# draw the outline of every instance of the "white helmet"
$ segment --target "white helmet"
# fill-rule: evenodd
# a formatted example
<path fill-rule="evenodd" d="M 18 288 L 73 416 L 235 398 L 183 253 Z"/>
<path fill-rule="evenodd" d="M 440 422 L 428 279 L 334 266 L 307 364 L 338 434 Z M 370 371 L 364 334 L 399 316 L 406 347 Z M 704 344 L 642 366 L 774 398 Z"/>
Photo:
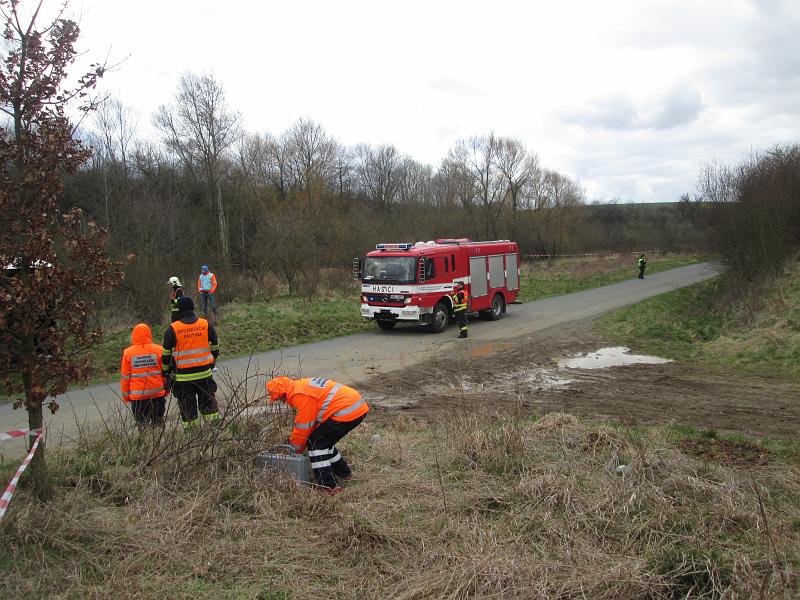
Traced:
<path fill-rule="evenodd" d="M 174 276 L 170 277 L 168 283 L 174 286 L 182 287 L 180 282 L 178 278 Z"/>

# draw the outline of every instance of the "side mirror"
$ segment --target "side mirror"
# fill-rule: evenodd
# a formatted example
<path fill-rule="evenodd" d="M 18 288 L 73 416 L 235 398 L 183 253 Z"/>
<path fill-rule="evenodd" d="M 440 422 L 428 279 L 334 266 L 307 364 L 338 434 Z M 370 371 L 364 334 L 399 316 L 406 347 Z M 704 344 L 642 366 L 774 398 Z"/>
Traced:
<path fill-rule="evenodd" d="M 353 258 L 352 265 L 352 275 L 354 280 L 362 280 L 362 275 L 361 262 L 360 258 Z"/>

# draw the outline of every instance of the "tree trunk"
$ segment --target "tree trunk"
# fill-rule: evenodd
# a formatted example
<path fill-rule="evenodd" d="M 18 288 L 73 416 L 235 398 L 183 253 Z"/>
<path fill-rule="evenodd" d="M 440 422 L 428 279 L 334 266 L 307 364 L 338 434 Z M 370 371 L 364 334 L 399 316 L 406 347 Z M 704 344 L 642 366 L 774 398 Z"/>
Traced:
<path fill-rule="evenodd" d="M 223 203 L 220 178 L 216 178 L 216 192 L 215 196 L 216 200 L 216 208 L 218 221 L 220 248 L 223 259 L 226 266 L 230 264 L 229 242 L 226 217 Z"/>
<path fill-rule="evenodd" d="M 30 478 L 34 493 L 39 500 L 46 501 L 52 497 L 52 487 L 49 479 L 45 457 L 45 446 L 44 439 L 42 439 L 29 466 Z M 42 429 L 43 425 L 43 408 L 41 399 L 38 395 L 33 393 L 32 376 L 30 370 L 26 368 L 22 370 L 22 376 L 26 399 L 26 408 L 28 412 L 29 430 Z M 29 452 L 35 438 L 34 436 L 28 436 L 27 447 Z"/>

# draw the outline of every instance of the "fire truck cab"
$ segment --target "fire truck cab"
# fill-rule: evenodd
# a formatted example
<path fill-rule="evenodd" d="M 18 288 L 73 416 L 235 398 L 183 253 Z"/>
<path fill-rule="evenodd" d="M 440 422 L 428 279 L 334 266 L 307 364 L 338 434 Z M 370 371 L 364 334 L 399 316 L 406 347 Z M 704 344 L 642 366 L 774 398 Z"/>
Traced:
<path fill-rule="evenodd" d="M 489 320 L 498 320 L 506 310 L 507 304 L 515 302 L 519 289 L 519 274 L 520 258 L 518 246 L 515 242 L 504 240 L 475 242 L 466 238 L 410 243 L 380 243 L 366 257 L 353 259 L 353 277 L 361 282 L 361 315 L 376 322 L 381 329 L 390 329 L 400 322 L 414 322 L 425 325 L 431 332 L 438 333 L 446 329 L 452 317 L 452 294 L 456 283 L 463 282 L 469 295 L 468 313 L 476 313 Z"/>

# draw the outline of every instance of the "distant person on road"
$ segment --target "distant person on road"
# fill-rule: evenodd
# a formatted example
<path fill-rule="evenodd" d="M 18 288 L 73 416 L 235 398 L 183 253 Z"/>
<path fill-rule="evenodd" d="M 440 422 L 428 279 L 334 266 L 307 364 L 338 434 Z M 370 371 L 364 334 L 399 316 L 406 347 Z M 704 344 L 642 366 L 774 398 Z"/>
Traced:
<path fill-rule="evenodd" d="M 216 317 L 217 311 L 215 304 L 215 294 L 217 287 L 217 280 L 215 274 L 209 271 L 209 267 L 203 264 L 198 280 L 197 287 L 200 298 L 203 314 L 207 319 L 209 316 L 209 307 Z"/>
<path fill-rule="evenodd" d="M 466 316 L 468 301 L 468 293 L 467 293 L 463 282 L 457 282 L 452 298 L 455 320 L 459 327 L 460 332 L 458 338 L 468 338 L 468 333 L 467 316 Z"/>
<path fill-rule="evenodd" d="M 132 330 L 131 339 L 132 345 L 125 349 L 120 366 L 122 399 L 125 403 L 129 404 L 137 424 L 140 429 L 148 425 L 158 426 L 164 424 L 167 389 L 162 369 L 162 346 L 152 343 L 152 335 L 149 326 L 140 322 Z"/>
<path fill-rule="evenodd" d="M 640 279 L 644 279 L 644 275 L 646 267 L 647 262 L 644 254 L 641 254 L 638 260 L 639 273 L 638 278 Z"/>
<path fill-rule="evenodd" d="M 163 352 L 163 371 L 166 379 L 174 373 L 175 377 L 173 393 L 178 401 L 184 432 L 200 426 L 198 409 L 204 421 L 213 422 L 220 418 L 216 397 L 217 386 L 212 377 L 212 372 L 219 354 L 219 344 L 215 329 L 207 320 L 195 316 L 193 300 L 186 295 L 178 299 L 179 319 L 169 325 L 164 335 Z"/>
<path fill-rule="evenodd" d="M 351 469 L 335 446 L 343 437 L 361 423 L 369 410 L 367 403 L 356 390 L 333 380 L 321 377 L 296 379 L 280 376 L 267 381 L 266 388 L 270 402 L 283 401 L 297 411 L 289 442 L 299 454 L 306 447 L 316 481 L 323 491 L 333 495 L 341 491 L 336 478 L 345 479 L 351 476 Z"/>
<path fill-rule="evenodd" d="M 174 276 L 169 278 L 168 282 L 172 289 L 170 297 L 171 311 L 171 323 L 179 319 L 178 299 L 184 296 L 182 285 L 177 277 Z"/>

